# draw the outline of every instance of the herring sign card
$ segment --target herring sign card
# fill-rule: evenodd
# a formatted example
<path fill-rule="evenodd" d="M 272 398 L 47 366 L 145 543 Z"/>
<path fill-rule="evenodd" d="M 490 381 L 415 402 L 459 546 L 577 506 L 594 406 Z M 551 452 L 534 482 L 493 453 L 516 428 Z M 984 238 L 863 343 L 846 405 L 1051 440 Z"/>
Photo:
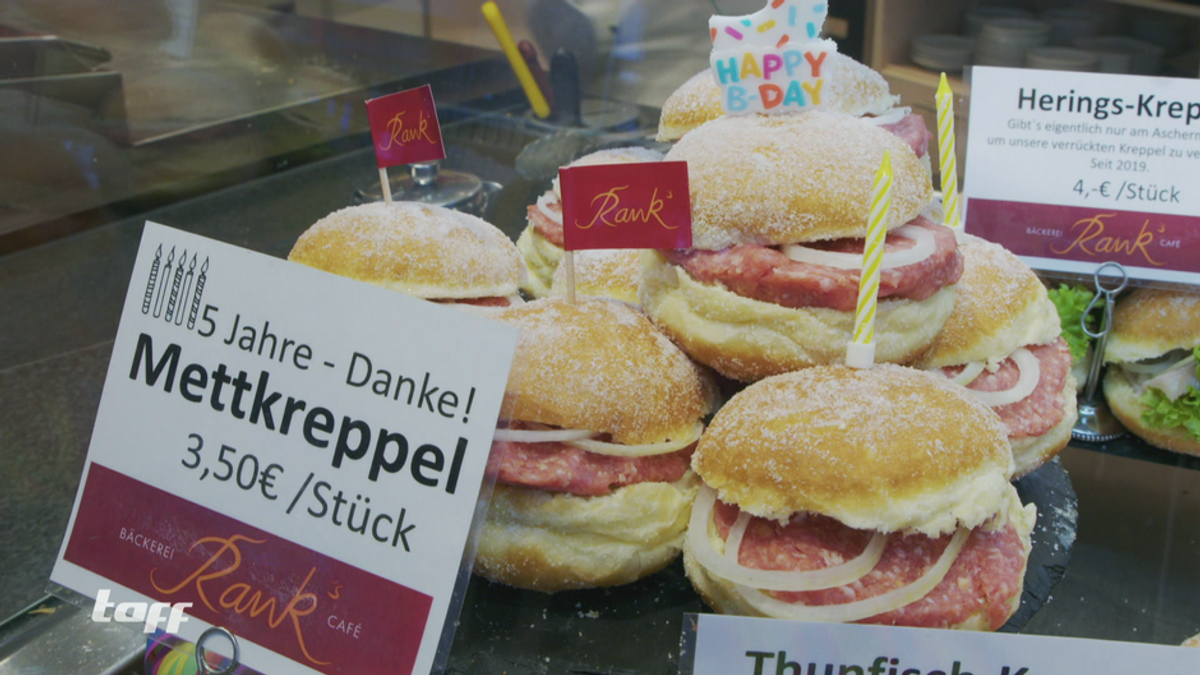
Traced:
<path fill-rule="evenodd" d="M 680 673 L 695 675 L 1093 675 L 1097 673 L 1155 673 L 1159 675 L 1183 675 L 1197 672 L 1197 653 L 1191 648 L 1123 642 L 996 633 L 852 624 L 820 623 L 702 614 L 685 616 L 685 631 L 695 629 L 691 652 L 682 654 Z"/>
<path fill-rule="evenodd" d="M 983 67 L 973 69 L 965 183 L 965 231 L 1004 245 L 1039 270 L 1089 274 L 1106 261 L 1122 263 L 1132 279 L 1200 284 L 1200 257 L 1193 252 L 1200 243 L 1200 186 L 1191 178 L 1200 167 L 1200 81 L 1188 79 Z"/>
<path fill-rule="evenodd" d="M 462 562 L 516 343 L 516 329 L 471 313 L 430 303 L 147 222 L 122 314 L 78 495 L 51 582 L 98 600 L 92 616 L 102 621 L 147 617 L 147 632 L 163 617 L 169 631 L 193 642 L 210 625 L 226 628 L 239 638 L 242 664 L 264 672 L 359 673 L 426 673 L 432 669 Z"/>

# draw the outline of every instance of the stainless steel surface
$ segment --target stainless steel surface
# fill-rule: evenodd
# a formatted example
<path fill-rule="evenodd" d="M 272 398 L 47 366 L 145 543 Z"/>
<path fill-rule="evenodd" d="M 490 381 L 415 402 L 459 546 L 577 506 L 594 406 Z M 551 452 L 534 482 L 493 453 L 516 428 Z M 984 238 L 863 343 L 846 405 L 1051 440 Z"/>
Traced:
<path fill-rule="evenodd" d="M 105 674 L 128 673 L 140 665 L 147 639 L 140 630 L 141 624 L 103 623 L 93 621 L 89 613 L 69 604 L 52 604 L 46 619 L 39 624 L 36 637 L 15 644 L 0 642 L 0 675 L 22 675 Z"/>
<path fill-rule="evenodd" d="M 1126 430 L 1116 418 L 1103 400 L 1095 401 L 1087 401 L 1080 399 L 1078 403 L 1078 418 L 1072 432 L 1072 439 L 1091 442 L 1103 442 L 1115 440 L 1127 434 Z"/>

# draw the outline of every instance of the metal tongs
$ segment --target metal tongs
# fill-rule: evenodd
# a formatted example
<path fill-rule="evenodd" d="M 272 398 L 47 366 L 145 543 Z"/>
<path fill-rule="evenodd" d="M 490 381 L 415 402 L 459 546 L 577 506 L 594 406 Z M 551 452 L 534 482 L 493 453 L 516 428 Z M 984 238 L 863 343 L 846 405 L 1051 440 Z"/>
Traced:
<path fill-rule="evenodd" d="M 1098 267 L 1094 275 L 1096 293 L 1081 317 L 1083 333 L 1096 340 L 1093 351 L 1083 397 L 1078 401 L 1078 419 L 1072 430 L 1072 439 L 1093 442 L 1104 442 L 1114 440 L 1126 434 L 1125 429 L 1113 415 L 1106 402 L 1097 392 L 1108 336 L 1112 327 L 1112 313 L 1115 296 L 1125 289 L 1128 281 L 1127 271 L 1120 263 L 1106 262 Z M 1100 331 L 1093 332 L 1086 321 L 1103 295 L 1104 304 Z M 1120 278 L 1120 283 L 1114 288 L 1105 288 L 1102 274 L 1106 267 L 1114 267 L 1117 273 L 1111 276 Z"/>

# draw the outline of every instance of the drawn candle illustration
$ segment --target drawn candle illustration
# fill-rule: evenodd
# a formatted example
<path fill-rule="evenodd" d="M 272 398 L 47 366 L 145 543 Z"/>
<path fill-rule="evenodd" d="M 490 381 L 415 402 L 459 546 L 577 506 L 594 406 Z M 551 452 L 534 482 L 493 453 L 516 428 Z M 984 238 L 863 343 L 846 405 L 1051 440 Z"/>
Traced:
<path fill-rule="evenodd" d="M 209 266 L 209 261 L 207 257 L 196 279 L 196 286 L 192 301 L 187 324 L 188 329 L 194 329 L 206 280 L 206 273 Z"/>
<path fill-rule="evenodd" d="M 153 317 L 158 318 L 162 316 L 164 299 L 166 292 L 166 284 L 164 283 L 158 286 L 157 294 L 153 309 Z M 173 246 L 168 255 L 166 264 L 163 270 L 163 276 L 164 280 L 170 276 L 175 253 L 175 249 Z"/>
<path fill-rule="evenodd" d="M 184 313 L 183 309 L 187 301 L 192 285 L 194 277 L 194 271 L 197 262 L 198 254 L 193 254 L 186 273 L 184 276 L 183 283 L 180 294 L 180 311 L 176 314 L 174 322 L 177 326 L 183 324 L 184 318 Z"/>
<path fill-rule="evenodd" d="M 142 310 L 143 314 L 148 314 L 151 308 L 152 298 L 161 262 L 162 252 L 162 245 L 160 244 L 155 253 L 150 272 L 142 305 Z"/>
<path fill-rule="evenodd" d="M 171 322 L 176 308 L 184 271 L 183 267 L 187 257 L 187 252 L 185 248 L 180 258 L 179 263 L 176 267 L 173 279 L 165 317 L 166 322 Z"/>

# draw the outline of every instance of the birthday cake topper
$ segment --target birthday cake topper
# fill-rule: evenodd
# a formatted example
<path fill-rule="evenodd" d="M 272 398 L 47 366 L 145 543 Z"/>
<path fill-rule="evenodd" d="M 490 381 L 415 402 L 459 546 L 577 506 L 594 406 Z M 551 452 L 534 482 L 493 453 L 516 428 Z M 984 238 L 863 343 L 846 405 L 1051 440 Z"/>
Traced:
<path fill-rule="evenodd" d="M 722 106 L 726 114 L 795 112 L 821 105 L 825 80 L 825 60 L 828 53 L 836 51 L 836 43 L 818 37 L 827 13 L 827 3 L 808 0 L 769 0 L 768 5 L 754 14 L 742 16 L 712 16 L 709 23 L 713 44 L 710 63 L 715 79 L 722 91 Z"/>

